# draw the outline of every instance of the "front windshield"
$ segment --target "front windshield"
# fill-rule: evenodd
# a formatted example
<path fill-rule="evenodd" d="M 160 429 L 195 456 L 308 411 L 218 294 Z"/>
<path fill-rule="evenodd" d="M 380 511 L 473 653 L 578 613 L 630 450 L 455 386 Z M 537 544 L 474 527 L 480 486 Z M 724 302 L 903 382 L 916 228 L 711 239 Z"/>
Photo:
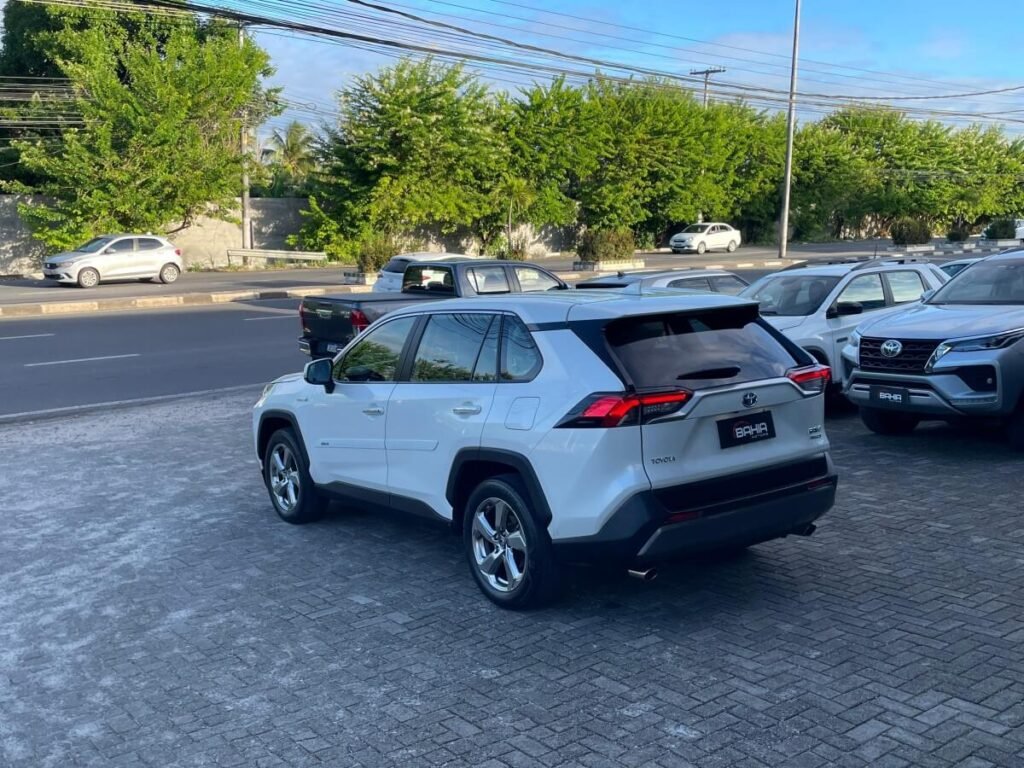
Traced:
<path fill-rule="evenodd" d="M 708 229 L 710 225 L 706 224 L 696 224 L 688 226 L 682 233 L 700 233 L 704 232 Z"/>
<path fill-rule="evenodd" d="M 75 249 L 75 251 L 89 253 L 98 252 L 111 242 L 111 238 L 107 237 L 99 237 L 91 240 Z"/>
<path fill-rule="evenodd" d="M 759 302 L 761 315 L 798 316 L 806 316 L 815 312 L 823 303 L 839 281 L 840 277 L 813 275 L 788 275 L 780 274 L 765 278 L 739 294 L 743 297 Z"/>
<path fill-rule="evenodd" d="M 933 304 L 988 305 L 1024 305 L 1024 258 L 1021 259 L 988 261 L 975 263 L 969 269 L 965 269 L 939 290 L 935 294 L 927 303 Z"/>

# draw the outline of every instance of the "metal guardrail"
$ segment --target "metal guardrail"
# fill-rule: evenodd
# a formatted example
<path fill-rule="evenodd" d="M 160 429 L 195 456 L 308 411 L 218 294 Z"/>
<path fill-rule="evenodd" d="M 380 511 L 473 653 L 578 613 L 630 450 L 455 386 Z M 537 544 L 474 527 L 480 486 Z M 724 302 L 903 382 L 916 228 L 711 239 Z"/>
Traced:
<path fill-rule="evenodd" d="M 251 259 L 256 259 L 266 262 L 272 261 L 287 262 L 317 262 L 326 261 L 327 257 L 324 252 L 289 251 L 279 250 L 249 249 L 227 249 L 227 256 L 228 264 L 232 264 L 232 259 L 238 259 L 242 265 L 249 264 Z"/>

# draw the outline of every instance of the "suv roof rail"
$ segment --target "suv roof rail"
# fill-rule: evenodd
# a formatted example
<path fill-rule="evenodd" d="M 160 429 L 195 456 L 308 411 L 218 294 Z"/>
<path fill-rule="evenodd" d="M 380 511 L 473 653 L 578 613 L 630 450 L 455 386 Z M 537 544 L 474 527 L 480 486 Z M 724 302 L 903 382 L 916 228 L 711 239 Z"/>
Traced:
<path fill-rule="evenodd" d="M 799 262 L 788 266 L 778 271 L 788 271 L 819 266 L 825 266 L 860 263 L 863 259 L 854 258 L 843 258 L 823 260 L 805 261 Z"/>
<path fill-rule="evenodd" d="M 907 256 L 901 256 L 899 257 L 884 257 L 875 259 L 871 259 L 855 267 L 850 271 L 855 271 L 867 268 L 876 265 L 880 266 L 893 265 L 901 265 L 919 263 L 931 263 L 930 259 L 925 257 Z"/>

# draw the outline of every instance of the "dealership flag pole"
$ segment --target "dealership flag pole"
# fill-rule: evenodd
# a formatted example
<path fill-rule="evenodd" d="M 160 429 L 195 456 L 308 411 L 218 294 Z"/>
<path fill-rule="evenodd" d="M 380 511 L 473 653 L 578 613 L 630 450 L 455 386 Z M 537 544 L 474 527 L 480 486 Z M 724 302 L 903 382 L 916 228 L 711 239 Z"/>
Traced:
<path fill-rule="evenodd" d="M 795 10 L 792 57 L 790 85 L 788 107 L 787 140 L 785 163 L 785 169 L 781 223 L 779 235 L 779 259 L 785 258 L 787 254 L 790 200 L 792 179 L 792 166 L 796 116 L 795 111 L 800 18 L 801 8 L 801 0 L 795 0 Z"/>

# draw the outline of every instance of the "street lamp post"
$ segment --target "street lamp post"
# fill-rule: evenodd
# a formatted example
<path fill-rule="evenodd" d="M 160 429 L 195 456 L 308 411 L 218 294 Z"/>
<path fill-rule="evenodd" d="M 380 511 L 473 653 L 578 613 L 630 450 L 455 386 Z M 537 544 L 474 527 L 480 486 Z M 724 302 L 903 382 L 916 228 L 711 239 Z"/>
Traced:
<path fill-rule="evenodd" d="M 787 256 L 790 200 L 791 193 L 793 153 L 795 130 L 795 111 L 798 57 L 800 16 L 801 12 L 801 0 L 795 0 L 795 7 L 791 72 L 788 106 L 787 139 L 783 196 L 780 233 L 779 259 L 783 259 Z"/>

